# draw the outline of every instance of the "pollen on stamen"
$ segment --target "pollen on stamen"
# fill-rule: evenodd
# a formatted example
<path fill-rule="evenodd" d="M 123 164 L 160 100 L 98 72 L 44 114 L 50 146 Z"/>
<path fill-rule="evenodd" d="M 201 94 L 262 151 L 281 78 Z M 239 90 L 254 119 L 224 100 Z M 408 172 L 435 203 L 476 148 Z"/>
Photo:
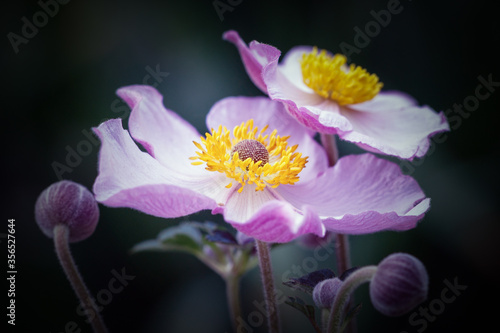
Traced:
<path fill-rule="evenodd" d="M 267 186 L 274 188 L 282 184 L 294 185 L 299 179 L 299 174 L 307 162 L 307 157 L 302 157 L 302 153 L 297 153 L 298 145 L 288 147 L 287 142 L 289 136 L 280 137 L 275 129 L 269 134 L 263 134 L 269 126 L 265 126 L 261 131 L 253 125 L 252 119 L 237 126 L 231 131 L 220 125 L 217 130 L 212 129 L 211 132 L 200 138 L 201 143 L 193 142 L 199 150 L 195 152 L 197 156 L 190 157 L 191 164 L 196 165 L 206 164 L 205 170 L 223 173 L 230 181 L 225 187 L 229 189 L 238 184 L 237 192 L 241 193 L 247 185 L 251 185 L 257 191 L 263 191 Z"/>
<path fill-rule="evenodd" d="M 315 46 L 311 53 L 304 53 L 300 62 L 304 83 L 322 97 L 337 101 L 340 105 L 355 104 L 364 102 L 372 99 L 379 93 L 383 86 L 377 75 L 368 73 L 366 70 L 353 64 L 348 67 L 346 65 L 347 59 L 343 54 L 328 55 L 325 50 L 319 52 Z"/>

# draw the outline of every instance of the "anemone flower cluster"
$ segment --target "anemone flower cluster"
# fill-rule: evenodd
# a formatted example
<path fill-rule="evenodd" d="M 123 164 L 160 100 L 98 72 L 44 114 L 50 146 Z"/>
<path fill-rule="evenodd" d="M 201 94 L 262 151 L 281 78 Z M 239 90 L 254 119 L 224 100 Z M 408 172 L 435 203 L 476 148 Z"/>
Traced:
<path fill-rule="evenodd" d="M 325 151 L 313 138 L 313 132 L 292 119 L 282 103 L 263 97 L 228 97 L 216 103 L 207 115 L 208 132 L 203 136 L 177 114 L 163 106 L 162 97 L 154 88 L 147 86 L 130 86 L 118 89 L 118 94 L 132 109 L 128 131 L 123 129 L 120 119 L 109 120 L 94 130 L 102 141 L 99 159 L 99 173 L 93 188 L 98 201 L 110 207 L 129 207 L 157 217 L 172 218 L 188 215 L 206 209 L 223 215 L 225 220 L 238 230 L 254 238 L 268 242 L 287 242 L 305 234 L 323 236 L 327 230 L 340 233 L 359 234 L 388 230 L 405 230 L 413 228 L 429 208 L 430 202 L 414 179 L 403 174 L 396 164 L 369 154 L 343 156 L 334 167 L 328 167 Z M 141 145 L 147 150 L 142 152 L 137 144 Z"/>
<path fill-rule="evenodd" d="M 229 265 L 222 275 L 228 284 L 228 298 L 234 326 L 242 312 L 238 304 L 237 279 L 251 266 L 246 264 L 253 253 L 257 254 L 262 275 L 269 332 L 280 332 L 270 258 L 270 244 L 290 242 L 300 237 L 308 242 L 319 240 L 328 241 L 335 235 L 339 278 L 332 272 L 315 272 L 286 284 L 292 286 L 303 284 L 323 313 L 325 332 L 339 332 L 349 321 L 342 317 L 350 306 L 351 294 L 360 284 L 371 281 L 371 297 L 376 309 L 387 316 L 399 315 L 410 310 L 426 297 L 428 280 L 425 268 L 416 258 L 405 254 L 389 257 L 377 266 L 367 266 L 358 270 L 349 269 L 346 235 L 365 234 L 388 230 L 404 231 L 415 227 L 430 208 L 430 200 L 411 176 L 404 175 L 398 165 L 373 153 L 410 159 L 423 157 L 429 148 L 431 135 L 450 130 L 445 116 L 426 106 L 419 106 L 415 99 L 400 91 L 382 91 L 383 85 L 378 76 L 354 64 L 347 65 L 347 57 L 310 46 L 295 46 L 280 61 L 281 51 L 272 46 L 254 41 L 247 45 L 235 31 L 228 31 L 222 37 L 236 46 L 249 77 L 266 96 L 250 97 L 227 97 L 215 103 L 206 116 L 206 133 L 201 133 L 164 104 L 162 95 L 153 87 L 142 85 L 123 86 L 116 92 L 132 110 L 126 131 L 120 119 L 111 119 L 93 129 L 101 141 L 98 172 L 93 189 L 97 201 L 109 207 L 128 207 L 160 218 L 177 218 L 205 210 L 218 214 L 240 234 L 255 240 L 255 248 L 240 256 L 245 264 L 237 269 Z M 169 242 L 179 235 L 188 239 L 193 232 L 184 232 L 187 227 L 168 231 L 156 240 L 143 243 L 141 249 L 170 249 Z M 334 147 L 335 136 L 358 145 L 368 153 L 338 157 Z M 303 312 L 315 326 L 315 314 L 303 302 L 295 299 L 288 303 Z M 225 244 L 233 238 L 223 230 L 211 238 Z M 194 242 L 200 248 L 208 242 L 199 236 Z M 318 132 L 323 146 L 316 140 Z M 240 250 L 234 248 L 231 257 Z M 200 258 L 206 255 L 195 251 Z"/>

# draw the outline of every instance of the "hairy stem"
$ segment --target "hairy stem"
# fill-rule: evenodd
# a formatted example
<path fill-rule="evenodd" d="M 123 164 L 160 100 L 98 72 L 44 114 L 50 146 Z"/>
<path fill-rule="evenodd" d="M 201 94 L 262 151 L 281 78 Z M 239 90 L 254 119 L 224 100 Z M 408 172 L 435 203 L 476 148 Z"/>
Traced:
<path fill-rule="evenodd" d="M 349 243 L 347 235 L 343 234 L 336 234 L 335 244 L 336 248 L 337 266 L 338 271 L 336 272 L 340 275 L 341 274 L 350 267 L 350 262 Z M 334 166 L 338 160 L 339 156 L 338 150 L 335 139 L 334 135 L 326 134 L 320 134 L 321 141 L 324 148 L 327 154 L 328 162 L 330 167 Z"/>
<path fill-rule="evenodd" d="M 348 236 L 345 234 L 340 234 L 336 233 L 335 236 L 335 243 L 337 266 L 337 272 L 339 275 L 351 267 L 350 258 L 350 252 Z M 329 166 L 331 167 L 335 165 L 339 158 L 339 154 L 336 142 L 334 135 L 326 134 L 320 134 L 321 142 L 327 154 L 328 162 Z M 354 318 L 348 326 L 346 330 L 350 333 L 356 333 L 356 323 Z M 349 304 L 348 308 L 349 307 L 353 304 Z"/>
<path fill-rule="evenodd" d="M 239 287 L 240 281 L 239 276 L 228 276 L 226 279 L 226 294 L 228 302 L 230 315 L 234 331 L 234 332 L 238 332 L 238 324 L 237 319 L 242 317 L 241 316 L 240 296 Z"/>
<path fill-rule="evenodd" d="M 280 333 L 280 328 L 279 315 L 277 305 L 273 277 L 270 254 L 270 248 L 269 244 L 258 240 L 256 240 L 257 250 L 261 274 L 262 281 L 264 289 L 264 295 L 266 304 L 268 323 L 268 332 L 273 333 Z"/>
<path fill-rule="evenodd" d="M 92 300 L 89 292 L 76 266 L 70 251 L 68 242 L 69 230 L 66 225 L 59 224 L 54 229 L 54 238 L 55 250 L 62 267 L 68 279 L 80 302 L 85 308 L 90 323 L 95 333 L 107 333 L 108 331 L 100 315 L 96 305 Z"/>
<path fill-rule="evenodd" d="M 345 271 L 350 268 L 350 261 L 349 240 L 347 234 L 335 234 L 335 246 L 337 262 L 337 268 L 339 276 Z"/>
<path fill-rule="evenodd" d="M 355 271 L 344 280 L 336 296 L 330 312 L 330 317 L 327 330 L 328 333 L 340 333 L 341 323 L 342 325 L 342 319 L 345 313 L 350 297 L 354 290 L 362 284 L 371 280 L 377 269 L 377 266 L 365 266 Z"/>

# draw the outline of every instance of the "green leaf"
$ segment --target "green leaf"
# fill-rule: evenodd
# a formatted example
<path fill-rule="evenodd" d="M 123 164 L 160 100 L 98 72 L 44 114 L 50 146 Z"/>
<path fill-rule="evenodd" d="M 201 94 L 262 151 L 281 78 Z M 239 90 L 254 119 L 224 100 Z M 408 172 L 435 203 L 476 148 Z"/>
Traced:
<path fill-rule="evenodd" d="M 328 269 L 322 269 L 310 273 L 299 278 L 291 278 L 287 281 L 283 282 L 283 284 L 293 289 L 297 289 L 309 294 L 312 294 L 315 286 L 320 282 L 327 279 L 334 278 L 336 274 L 332 270 Z"/>
<path fill-rule="evenodd" d="M 184 223 L 179 225 L 168 228 L 161 231 L 156 239 L 144 241 L 135 245 L 131 251 L 133 253 L 150 250 L 157 251 L 182 251 L 196 254 L 202 251 L 203 238 L 201 233 L 196 224 L 188 223 Z"/>
<path fill-rule="evenodd" d="M 134 246 L 131 250 L 132 253 L 140 252 L 142 251 L 146 251 L 163 250 L 162 246 L 156 239 L 154 240 L 147 240 L 139 243 Z"/>
<path fill-rule="evenodd" d="M 297 297 L 291 297 L 289 296 L 287 301 L 285 301 L 285 303 L 300 311 L 310 319 L 315 317 L 315 307 L 309 304 L 306 304 L 301 298 Z"/>
<path fill-rule="evenodd" d="M 238 245 L 238 243 L 236 239 L 233 234 L 226 230 L 216 229 L 211 233 L 205 236 L 205 239 L 211 242 L 222 243 L 220 244 L 231 245 Z"/>
<path fill-rule="evenodd" d="M 200 251 L 202 246 L 202 235 L 200 231 L 195 227 L 189 224 L 185 223 L 178 226 L 163 230 L 158 237 L 159 242 L 163 244 L 163 245 L 172 246 L 190 249 L 196 251 Z"/>

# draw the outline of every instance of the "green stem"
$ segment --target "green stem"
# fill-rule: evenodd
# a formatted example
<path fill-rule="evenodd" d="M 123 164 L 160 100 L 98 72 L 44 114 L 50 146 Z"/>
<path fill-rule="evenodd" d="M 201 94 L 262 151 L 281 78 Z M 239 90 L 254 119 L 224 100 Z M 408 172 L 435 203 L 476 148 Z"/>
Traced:
<path fill-rule="evenodd" d="M 335 234 L 335 245 L 337 261 L 337 269 L 339 275 L 346 271 L 351 266 L 350 261 L 350 257 L 349 244 L 348 235 L 344 234 Z"/>
<path fill-rule="evenodd" d="M 350 261 L 349 240 L 347 234 L 335 234 L 335 244 L 337 263 L 337 267 L 339 274 L 341 274 L 351 267 Z M 346 333 L 356 333 L 357 329 L 356 320 L 354 316 L 349 323 L 346 328 Z M 346 309 L 352 308 L 354 301 L 354 297 L 351 297 L 347 305 Z"/>
<path fill-rule="evenodd" d="M 108 331 L 100 315 L 96 305 L 92 300 L 89 292 L 76 266 L 70 251 L 68 242 L 69 230 L 66 225 L 59 224 L 54 227 L 54 238 L 55 250 L 62 267 L 69 281 L 79 300 L 87 310 L 88 319 L 95 333 L 107 333 Z"/>
<path fill-rule="evenodd" d="M 320 136 L 321 142 L 327 153 L 328 161 L 328 165 L 331 166 L 335 165 L 339 158 L 338 148 L 337 147 L 334 135 L 321 133 Z"/>
<path fill-rule="evenodd" d="M 256 240 L 257 252 L 258 255 L 260 268 L 262 281 L 264 289 L 264 295 L 266 303 L 267 314 L 268 322 L 268 333 L 280 333 L 280 325 L 274 285 L 270 254 L 270 248 L 269 244 L 258 240 Z"/>
<path fill-rule="evenodd" d="M 238 332 L 238 324 L 237 319 L 242 317 L 241 311 L 240 300 L 239 285 L 240 281 L 239 276 L 230 276 L 225 279 L 226 283 L 226 293 L 229 309 L 231 319 L 233 327 L 234 332 Z"/>
<path fill-rule="evenodd" d="M 330 318 L 327 330 L 328 333 L 340 333 L 342 318 L 345 313 L 351 295 L 357 287 L 358 287 L 362 284 L 371 280 L 377 269 L 377 266 L 365 266 L 355 271 L 344 280 L 336 296 L 330 312 Z"/>

